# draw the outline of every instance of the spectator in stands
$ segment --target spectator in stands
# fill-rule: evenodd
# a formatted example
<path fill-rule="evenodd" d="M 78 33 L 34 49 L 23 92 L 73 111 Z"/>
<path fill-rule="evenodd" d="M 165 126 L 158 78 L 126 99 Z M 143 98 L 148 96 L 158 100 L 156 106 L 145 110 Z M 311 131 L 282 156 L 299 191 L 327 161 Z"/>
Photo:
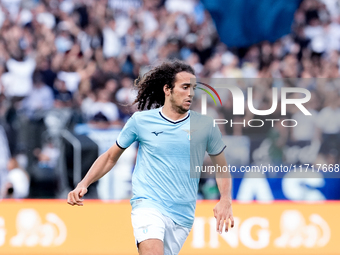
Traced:
<path fill-rule="evenodd" d="M 339 95 L 333 91 L 329 91 L 325 99 L 325 106 L 320 112 L 318 116 L 317 123 L 318 121 L 318 127 L 321 129 L 323 141 L 320 149 L 320 153 L 327 154 L 333 149 L 334 150 L 340 151 L 340 120 L 339 98 Z"/>
<path fill-rule="evenodd" d="M 110 19 L 107 25 L 103 28 L 102 32 L 103 36 L 103 56 L 106 58 L 114 57 L 118 57 L 122 50 L 121 42 L 115 28 L 116 24 L 114 19 Z"/>
<path fill-rule="evenodd" d="M 25 112 L 26 116 L 31 119 L 41 119 L 47 111 L 53 107 L 54 98 L 52 89 L 43 82 L 43 76 L 38 72 L 33 73 L 33 86 L 28 95 L 23 101 L 22 107 Z"/>
<path fill-rule="evenodd" d="M 7 176 L 7 163 L 9 159 L 10 155 L 7 138 L 6 134 L 2 126 L 0 124 L 0 191 L 2 190 L 5 185 Z"/>
<path fill-rule="evenodd" d="M 26 198 L 29 194 L 30 182 L 30 178 L 28 174 L 25 170 L 20 167 L 16 159 L 15 158 L 11 158 L 8 162 L 7 167 L 8 169 L 7 180 L 4 186 L 3 195 L 4 198 L 14 198 L 19 199 Z"/>
<path fill-rule="evenodd" d="M 57 79 L 56 80 L 54 83 L 55 94 L 54 107 L 59 108 L 68 107 L 72 107 L 73 105 L 73 98 L 72 94 L 66 87 L 65 81 L 64 81 Z"/>
<path fill-rule="evenodd" d="M 19 97 L 23 97 L 28 95 L 32 88 L 32 75 L 35 69 L 36 63 L 34 58 L 27 56 L 26 58 L 24 51 L 18 47 L 17 49 L 13 49 L 14 53 L 13 51 L 11 58 L 7 60 L 6 65 L 8 72 L 4 73 L 1 78 L 3 85 L 5 89 L 5 94 L 11 97 L 15 96 Z M 13 27 L 7 34 L 14 33 L 22 33 L 22 31 L 11 31 L 18 27 Z M 8 41 L 7 43 L 13 43 Z"/>
<path fill-rule="evenodd" d="M 310 115 L 306 115 L 302 113 L 299 109 L 293 108 L 294 112 L 291 118 L 295 120 L 299 123 L 292 131 L 292 140 L 297 142 L 303 145 L 307 145 L 311 143 L 311 142 L 315 140 L 320 141 L 318 126 L 318 113 L 316 110 L 317 105 L 315 101 L 319 99 L 317 95 L 312 90 L 311 100 L 305 104 L 306 109 L 312 114 Z"/>
<path fill-rule="evenodd" d="M 106 117 L 111 124 L 115 124 L 115 123 L 119 122 L 119 112 L 117 107 L 114 103 L 110 102 L 110 94 L 108 90 L 104 89 L 99 89 L 96 95 L 96 101 L 91 104 L 85 113 L 88 117 L 88 119 L 92 119 L 96 114 L 101 113 Z"/>

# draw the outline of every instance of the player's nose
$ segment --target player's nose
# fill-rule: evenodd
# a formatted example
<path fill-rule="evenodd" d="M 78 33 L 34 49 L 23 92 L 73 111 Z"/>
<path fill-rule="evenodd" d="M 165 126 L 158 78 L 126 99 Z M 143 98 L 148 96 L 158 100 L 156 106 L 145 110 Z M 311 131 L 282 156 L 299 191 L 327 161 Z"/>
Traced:
<path fill-rule="evenodd" d="M 191 85 L 190 88 L 188 95 L 189 97 L 193 97 L 195 94 L 194 89 Z"/>

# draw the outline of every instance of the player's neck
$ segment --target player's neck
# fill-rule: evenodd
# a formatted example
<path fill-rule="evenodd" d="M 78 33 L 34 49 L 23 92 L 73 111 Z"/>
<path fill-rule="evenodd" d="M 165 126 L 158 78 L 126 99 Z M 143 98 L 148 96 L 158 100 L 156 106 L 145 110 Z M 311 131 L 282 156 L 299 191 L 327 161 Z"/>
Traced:
<path fill-rule="evenodd" d="M 164 105 L 161 110 L 163 115 L 169 119 L 176 121 L 181 119 L 187 116 L 189 112 L 181 113 L 178 112 L 170 106 L 172 105 L 165 104 Z"/>

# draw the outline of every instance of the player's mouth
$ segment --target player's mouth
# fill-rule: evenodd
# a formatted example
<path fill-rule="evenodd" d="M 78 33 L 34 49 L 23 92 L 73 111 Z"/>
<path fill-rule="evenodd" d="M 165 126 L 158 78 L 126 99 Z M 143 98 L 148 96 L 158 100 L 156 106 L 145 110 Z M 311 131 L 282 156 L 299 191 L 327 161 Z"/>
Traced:
<path fill-rule="evenodd" d="M 192 101 L 190 100 L 185 100 L 185 102 L 184 103 L 190 106 Z"/>

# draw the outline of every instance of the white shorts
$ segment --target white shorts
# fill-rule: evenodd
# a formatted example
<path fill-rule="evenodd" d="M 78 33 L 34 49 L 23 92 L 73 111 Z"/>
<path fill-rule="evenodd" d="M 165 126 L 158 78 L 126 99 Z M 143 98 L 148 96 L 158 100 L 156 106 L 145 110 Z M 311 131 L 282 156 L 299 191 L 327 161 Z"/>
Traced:
<path fill-rule="evenodd" d="M 137 245 L 143 241 L 149 239 L 158 239 L 164 242 L 164 255 L 177 255 L 182 247 L 188 235 L 189 235 L 190 229 L 179 225 L 175 223 L 168 217 L 159 212 L 157 209 L 151 208 L 138 208 L 132 210 L 131 215 L 132 225 L 134 230 L 134 234 Z"/>

